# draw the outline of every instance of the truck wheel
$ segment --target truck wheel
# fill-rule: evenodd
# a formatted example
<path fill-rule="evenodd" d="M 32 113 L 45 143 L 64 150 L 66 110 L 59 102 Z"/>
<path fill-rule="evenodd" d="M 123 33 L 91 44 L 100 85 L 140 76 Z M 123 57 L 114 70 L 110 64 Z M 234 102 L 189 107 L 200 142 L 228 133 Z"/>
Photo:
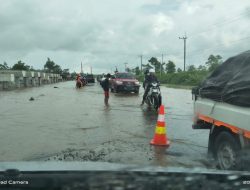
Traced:
<path fill-rule="evenodd" d="M 220 169 L 227 170 L 234 170 L 238 168 L 238 164 L 236 163 L 239 163 L 238 158 L 238 153 L 240 149 L 240 146 L 234 137 L 228 132 L 221 132 L 217 137 L 215 141 L 215 155 L 218 162 L 218 165 Z"/>

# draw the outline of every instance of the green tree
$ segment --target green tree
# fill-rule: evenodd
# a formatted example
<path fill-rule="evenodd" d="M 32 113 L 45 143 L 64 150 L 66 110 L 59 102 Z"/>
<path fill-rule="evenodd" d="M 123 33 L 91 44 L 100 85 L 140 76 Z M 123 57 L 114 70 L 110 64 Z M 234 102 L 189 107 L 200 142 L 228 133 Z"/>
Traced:
<path fill-rule="evenodd" d="M 125 71 L 127 72 L 131 72 L 131 69 L 128 67 L 126 67 Z"/>
<path fill-rule="evenodd" d="M 7 63 L 5 62 L 2 64 L 0 64 L 0 70 L 6 70 L 10 69 Z"/>
<path fill-rule="evenodd" d="M 189 73 L 190 72 L 192 72 L 196 71 L 196 67 L 194 65 L 190 65 L 188 68 Z"/>
<path fill-rule="evenodd" d="M 25 65 L 25 63 L 20 60 L 15 64 L 14 65 L 12 68 L 12 70 L 30 70 L 30 66 L 29 65 Z"/>
<path fill-rule="evenodd" d="M 138 65 L 135 69 L 135 73 L 136 75 L 140 75 L 140 69 Z"/>
<path fill-rule="evenodd" d="M 202 65 L 198 65 L 200 66 L 196 69 L 199 71 L 206 71 L 207 70 L 206 66 Z"/>
<path fill-rule="evenodd" d="M 54 71 L 55 63 L 51 60 L 49 59 L 51 58 L 47 58 L 47 60 L 44 66 L 44 70 L 47 72 L 53 72 Z"/>
<path fill-rule="evenodd" d="M 169 73 L 175 73 L 176 71 L 176 66 L 174 62 L 169 60 L 167 64 L 166 65 L 166 72 Z"/>
<path fill-rule="evenodd" d="M 45 72 L 49 72 L 53 73 L 62 74 L 62 70 L 60 66 L 54 63 L 55 62 L 49 59 L 51 58 L 47 58 L 47 60 L 44 66 L 44 68 Z"/>
<path fill-rule="evenodd" d="M 36 71 L 33 67 L 32 65 L 30 68 L 30 71 Z"/>
<path fill-rule="evenodd" d="M 183 69 L 179 68 L 177 70 L 178 73 L 182 72 L 182 70 Z"/>
<path fill-rule="evenodd" d="M 208 70 L 211 72 L 215 70 L 223 61 L 222 62 L 222 57 L 219 55 L 213 56 L 215 55 L 210 55 L 207 62 L 206 63 L 207 67 L 208 65 Z"/>
<path fill-rule="evenodd" d="M 70 74 L 71 75 L 71 79 L 74 80 L 75 80 L 77 73 L 75 71 Z"/>
<path fill-rule="evenodd" d="M 160 72 L 161 64 L 157 59 L 158 58 L 153 57 L 149 60 L 147 61 L 153 66 L 154 66 L 156 74 L 157 73 L 159 73 Z"/>
<path fill-rule="evenodd" d="M 64 69 L 62 72 L 62 78 L 64 79 L 68 79 L 68 77 L 70 74 L 69 69 Z"/>
<path fill-rule="evenodd" d="M 164 63 L 160 64 L 161 68 L 161 72 L 164 73 L 165 73 L 164 65 L 166 65 L 165 61 Z"/>
<path fill-rule="evenodd" d="M 53 71 L 54 73 L 58 74 L 62 74 L 62 70 L 60 66 L 59 65 L 55 65 Z"/>

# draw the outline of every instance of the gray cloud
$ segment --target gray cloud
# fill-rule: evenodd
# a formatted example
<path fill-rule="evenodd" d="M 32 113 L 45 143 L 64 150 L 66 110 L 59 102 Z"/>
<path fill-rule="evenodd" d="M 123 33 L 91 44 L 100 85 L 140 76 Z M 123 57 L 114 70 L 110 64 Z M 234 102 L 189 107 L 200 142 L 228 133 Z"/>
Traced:
<path fill-rule="evenodd" d="M 248 48 L 249 39 L 241 42 L 241 38 L 248 37 L 249 15 L 244 13 L 249 11 L 250 3 L 246 0 L 240 2 L 234 2 L 210 0 L 205 1 L 194 0 L 184 1 L 178 0 L 174 1 L 166 0 L 130 0 L 124 1 L 110 0 L 100 1 L 96 0 L 88 1 L 75 0 L 71 1 L 61 0 L 45 1 L 31 0 L 0 0 L 1 5 L 0 10 L 0 62 L 6 61 L 12 66 L 19 58 L 36 68 L 41 68 L 45 62 L 47 57 L 51 57 L 57 63 L 72 70 L 79 70 L 79 63 L 83 60 L 86 71 L 92 65 L 95 72 L 105 72 L 117 66 L 123 70 L 125 61 L 132 67 L 137 66 L 140 62 L 138 55 L 144 53 L 144 63 L 151 56 L 160 57 L 161 52 L 165 54 L 165 60 L 173 59 L 178 67 L 182 67 L 183 49 L 183 42 L 177 38 L 187 33 L 188 37 L 187 44 L 188 49 L 187 64 L 202 65 L 211 53 L 220 54 L 225 58 Z"/>

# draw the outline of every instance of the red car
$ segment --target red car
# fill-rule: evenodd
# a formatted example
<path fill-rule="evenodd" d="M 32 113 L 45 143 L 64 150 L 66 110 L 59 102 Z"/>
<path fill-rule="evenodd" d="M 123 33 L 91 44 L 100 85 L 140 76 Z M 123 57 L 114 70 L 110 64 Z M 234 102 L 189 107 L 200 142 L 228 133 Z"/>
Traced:
<path fill-rule="evenodd" d="M 115 93 L 122 92 L 130 92 L 139 93 L 139 90 L 140 86 L 139 82 L 135 77 L 134 75 L 130 73 L 125 73 L 126 72 L 122 73 L 117 73 L 112 77 L 110 85 L 111 91 L 112 92 L 117 92 Z"/>

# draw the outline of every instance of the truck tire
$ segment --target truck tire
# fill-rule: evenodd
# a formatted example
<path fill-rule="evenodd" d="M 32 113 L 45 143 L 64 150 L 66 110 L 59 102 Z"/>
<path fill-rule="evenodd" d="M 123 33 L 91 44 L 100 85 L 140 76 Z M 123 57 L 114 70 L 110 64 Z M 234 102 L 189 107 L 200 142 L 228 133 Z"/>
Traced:
<path fill-rule="evenodd" d="M 240 150 L 240 146 L 236 139 L 235 138 L 231 133 L 224 131 L 223 131 L 216 137 L 215 142 L 215 156 L 218 163 L 218 167 L 221 169 L 226 170 L 234 170 L 238 169 L 239 165 L 238 154 Z"/>

